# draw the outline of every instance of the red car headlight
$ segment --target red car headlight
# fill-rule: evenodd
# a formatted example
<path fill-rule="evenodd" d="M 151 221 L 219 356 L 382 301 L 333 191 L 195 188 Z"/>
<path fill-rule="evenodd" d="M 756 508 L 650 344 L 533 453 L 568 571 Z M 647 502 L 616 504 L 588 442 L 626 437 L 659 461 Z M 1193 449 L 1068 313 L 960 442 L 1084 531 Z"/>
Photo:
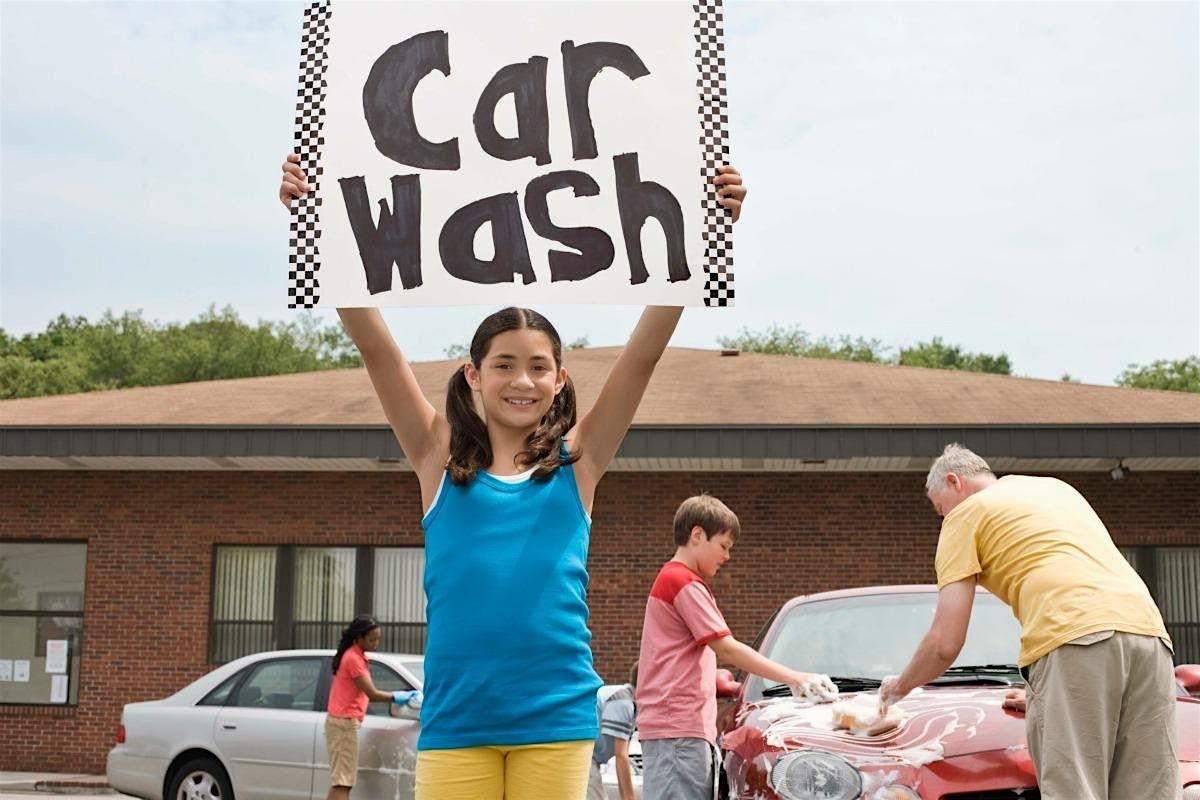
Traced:
<path fill-rule="evenodd" d="M 785 800 L 854 800 L 862 794 L 862 777 L 858 770 L 845 760 L 833 754 L 815 750 L 800 750 L 778 758 L 772 768 L 769 781 L 773 790 Z"/>

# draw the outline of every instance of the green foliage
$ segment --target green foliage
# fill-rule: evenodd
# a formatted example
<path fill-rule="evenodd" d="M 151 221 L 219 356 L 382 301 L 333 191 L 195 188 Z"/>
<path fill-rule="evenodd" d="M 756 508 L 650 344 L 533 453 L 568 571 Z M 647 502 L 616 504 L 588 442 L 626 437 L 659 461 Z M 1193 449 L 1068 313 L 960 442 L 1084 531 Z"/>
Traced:
<path fill-rule="evenodd" d="M 878 340 L 847 336 L 831 337 L 814 337 L 798 326 L 787 327 L 772 325 L 760 332 L 743 329 L 738 336 L 717 339 L 721 346 L 751 352 L 890 364 L 1004 374 L 1011 374 L 1011 365 L 1007 356 L 1003 353 L 997 356 L 964 352 L 960 347 L 946 344 L 936 337 L 930 342 L 922 342 L 894 353 Z"/>
<path fill-rule="evenodd" d="M 743 328 L 738 336 L 718 338 L 718 342 L 723 347 L 749 352 L 868 362 L 884 362 L 888 360 L 885 350 L 879 340 L 848 337 L 813 337 L 798 326 L 785 327 L 773 324 L 764 331 L 758 332 Z"/>
<path fill-rule="evenodd" d="M 901 348 L 896 363 L 905 366 L 914 366 L 941 369 L 946 369 L 1007 375 L 1011 375 L 1012 369 L 1007 355 L 1003 353 L 997 355 L 964 352 L 960 347 L 943 343 L 939 336 L 928 342 L 920 342 L 913 347 Z"/>
<path fill-rule="evenodd" d="M 1116 378 L 1116 383 L 1120 386 L 1188 392 L 1200 392 L 1200 357 L 1194 356 L 1178 360 L 1157 360 L 1148 365 L 1132 364 Z"/>
<path fill-rule="evenodd" d="M 242 322 L 230 307 L 218 311 L 212 306 L 192 322 L 164 324 L 145 320 L 140 312 L 126 312 L 118 317 L 109 312 L 93 323 L 82 317 L 59 316 L 42 332 L 17 339 L 0 330 L 0 399 L 120 388 L 271 375 L 361 366 L 362 361 L 341 325 L 322 326 L 316 316 L 305 312 L 290 322 L 258 322 L 255 326 Z"/>
<path fill-rule="evenodd" d="M 470 358 L 469 344 L 452 344 L 447 347 L 443 351 L 447 359 L 456 360 L 465 360 Z M 587 336 L 582 336 L 564 346 L 567 350 L 586 348 L 590 346 L 590 344 Z"/>

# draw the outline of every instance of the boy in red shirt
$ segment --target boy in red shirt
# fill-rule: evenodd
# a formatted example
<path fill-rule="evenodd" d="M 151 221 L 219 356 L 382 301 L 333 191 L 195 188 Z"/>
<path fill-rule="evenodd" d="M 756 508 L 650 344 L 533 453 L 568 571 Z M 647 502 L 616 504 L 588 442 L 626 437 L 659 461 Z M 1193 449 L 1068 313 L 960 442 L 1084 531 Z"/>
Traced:
<path fill-rule="evenodd" d="M 674 527 L 675 556 L 662 567 L 653 585 L 647 605 L 641 643 L 637 692 L 637 724 L 643 752 L 643 800 L 712 800 L 716 773 L 716 659 L 747 671 L 792 687 L 795 694 L 829 701 L 838 693 L 828 677 L 797 671 L 768 659 L 732 636 L 704 579 L 713 577 L 728 558 L 741 528 L 738 518 L 725 504 L 708 494 L 685 499 L 675 514 Z"/>

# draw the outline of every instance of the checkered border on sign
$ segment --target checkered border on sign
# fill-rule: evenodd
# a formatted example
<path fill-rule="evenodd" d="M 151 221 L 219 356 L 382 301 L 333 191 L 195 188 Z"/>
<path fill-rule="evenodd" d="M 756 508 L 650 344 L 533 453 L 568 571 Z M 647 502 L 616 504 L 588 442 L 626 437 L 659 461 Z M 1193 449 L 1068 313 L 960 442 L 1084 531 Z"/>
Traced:
<path fill-rule="evenodd" d="M 728 163 L 727 125 L 728 115 L 724 71 L 725 67 L 722 0 L 699 0 L 693 6 L 696 16 L 695 22 L 697 82 L 702 130 L 699 142 L 703 160 L 702 169 L 705 255 L 704 260 L 705 274 L 704 301 L 706 306 L 725 306 L 734 305 L 732 221 L 729 212 L 719 205 L 713 192 L 711 181 L 720 167 Z"/>
<path fill-rule="evenodd" d="M 319 303 L 319 283 L 317 276 L 320 266 L 318 243 L 321 181 L 323 170 L 321 163 L 321 150 L 324 144 L 323 125 L 325 113 L 327 49 L 329 41 L 329 23 L 332 13 L 330 0 L 317 0 L 305 10 L 301 54 L 298 96 L 295 121 L 295 148 L 311 189 L 307 195 L 293 202 L 289 262 L 289 308 L 313 308 Z"/>

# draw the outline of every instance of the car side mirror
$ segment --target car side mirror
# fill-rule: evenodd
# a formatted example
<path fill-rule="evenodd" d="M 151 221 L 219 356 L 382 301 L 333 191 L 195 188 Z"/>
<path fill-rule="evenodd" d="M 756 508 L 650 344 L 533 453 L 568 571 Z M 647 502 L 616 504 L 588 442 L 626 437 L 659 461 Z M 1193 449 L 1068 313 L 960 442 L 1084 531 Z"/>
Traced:
<path fill-rule="evenodd" d="M 718 669 L 716 672 L 716 696 L 720 698 L 729 698 L 736 697 L 740 692 L 742 686 L 741 682 L 735 680 L 731 671 L 727 669 Z"/>
<path fill-rule="evenodd" d="M 394 703 L 389 703 L 389 713 L 391 717 L 402 719 L 419 721 L 420 717 L 420 712 L 419 708 L 415 709 L 407 705 L 401 706 Z"/>
<path fill-rule="evenodd" d="M 1192 664 L 1185 664 L 1175 668 L 1174 673 L 1176 678 L 1188 693 L 1191 697 L 1200 697 L 1200 665 Z"/>

